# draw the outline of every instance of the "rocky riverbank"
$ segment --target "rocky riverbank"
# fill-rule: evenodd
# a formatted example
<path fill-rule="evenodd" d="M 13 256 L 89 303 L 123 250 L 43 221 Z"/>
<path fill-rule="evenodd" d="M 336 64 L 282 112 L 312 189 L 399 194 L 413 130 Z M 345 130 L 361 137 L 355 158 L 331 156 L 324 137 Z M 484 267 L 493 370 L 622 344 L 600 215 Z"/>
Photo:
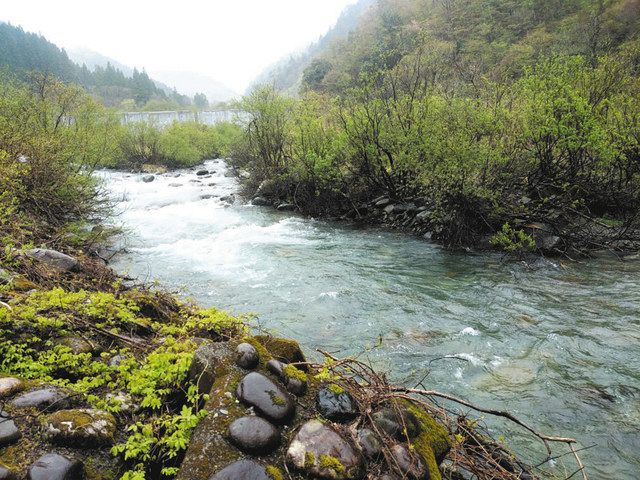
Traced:
<path fill-rule="evenodd" d="M 10 267 L 2 269 L 0 316 L 0 479 L 56 480 L 95 479 L 176 479 L 181 480 L 280 479 L 465 479 L 478 468 L 489 473 L 494 464 L 511 472 L 503 478 L 532 478 L 529 468 L 511 458 L 500 445 L 478 434 L 470 435 L 473 425 L 452 420 L 438 405 L 394 389 L 372 370 L 355 361 L 343 361 L 326 356 L 323 363 L 309 362 L 297 342 L 266 335 L 251 335 L 244 320 L 214 309 L 204 310 L 143 286 L 127 286 L 99 259 L 42 249 L 15 252 Z M 461 462 L 461 458 L 475 459 L 478 444 L 490 460 Z"/>

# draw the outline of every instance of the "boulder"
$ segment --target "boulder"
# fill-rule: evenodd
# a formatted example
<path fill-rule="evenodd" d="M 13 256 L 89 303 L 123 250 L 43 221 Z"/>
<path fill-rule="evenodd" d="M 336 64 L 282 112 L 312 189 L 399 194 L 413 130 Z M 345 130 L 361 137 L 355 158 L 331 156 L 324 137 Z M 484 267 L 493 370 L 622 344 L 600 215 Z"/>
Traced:
<path fill-rule="evenodd" d="M 116 431 L 116 422 L 113 416 L 109 413 L 93 409 L 77 409 L 73 410 L 61 410 L 47 416 L 44 422 L 45 430 L 45 436 L 50 442 L 64 446 L 73 446 L 91 448 L 113 444 Z"/>
<path fill-rule="evenodd" d="M 405 440 L 407 436 L 411 439 L 420 434 L 420 425 L 416 416 L 402 407 L 393 408 L 387 407 L 373 413 L 372 419 L 378 428 L 393 437 L 399 440 Z"/>
<path fill-rule="evenodd" d="M 245 376 L 238 385 L 236 393 L 238 399 L 244 403 L 254 407 L 258 413 L 277 424 L 282 424 L 287 422 L 295 413 L 295 403 L 289 394 L 278 385 L 268 378 L 261 374 L 256 372 L 252 372 Z"/>
<path fill-rule="evenodd" d="M 94 348 L 89 342 L 80 337 L 71 335 L 69 336 L 63 337 L 53 340 L 56 344 L 68 347 L 74 355 L 81 354 L 92 353 Z"/>
<path fill-rule="evenodd" d="M 54 387 L 46 387 L 31 391 L 23 394 L 14 399 L 11 403 L 14 408 L 35 408 L 41 410 L 48 410 L 52 411 L 70 408 L 72 402 L 68 393 Z"/>
<path fill-rule="evenodd" d="M 9 414 L 3 411 L 0 411 L 0 448 L 4 447 L 13 443 L 19 440 L 22 436 Z"/>
<path fill-rule="evenodd" d="M 251 203 L 256 206 L 269 206 L 271 205 L 271 201 L 264 197 L 260 196 L 255 196 L 257 197 L 254 197 Z"/>
<path fill-rule="evenodd" d="M 428 480 L 431 478 L 428 470 L 424 462 L 419 455 L 414 452 L 410 451 L 408 447 L 404 444 L 397 444 L 391 447 L 391 454 L 397 466 L 400 470 L 404 478 L 408 478 L 416 480 Z"/>
<path fill-rule="evenodd" d="M 323 388 L 319 390 L 316 396 L 316 406 L 321 415 L 330 420 L 338 422 L 347 422 L 353 419 L 358 415 L 358 409 L 357 404 L 351 395 L 337 386 L 330 386 L 332 387 Z"/>
<path fill-rule="evenodd" d="M 35 248 L 24 251 L 26 256 L 35 260 L 52 268 L 64 272 L 80 270 L 80 263 L 75 258 L 57 251 L 48 249 Z"/>
<path fill-rule="evenodd" d="M 254 416 L 249 416 L 236 419 L 229 427 L 229 438 L 232 443 L 245 452 L 258 455 L 270 453 L 278 447 L 280 443 L 280 433 L 276 427 L 266 420 L 260 417 Z"/>
<path fill-rule="evenodd" d="M 305 363 L 306 359 L 299 345 L 296 341 L 282 338 L 265 335 L 259 335 L 254 338 L 263 346 L 264 346 L 273 357 L 287 363 Z M 297 367 L 304 371 L 308 370 L 306 365 L 301 365 Z"/>
<path fill-rule="evenodd" d="M 142 181 L 145 183 L 149 183 L 154 181 L 155 180 L 155 176 L 153 175 L 146 175 L 142 177 Z"/>
<path fill-rule="evenodd" d="M 11 377 L 0 378 L 0 399 L 10 396 L 19 391 L 23 388 L 23 382 L 17 378 Z"/>
<path fill-rule="evenodd" d="M 51 453 L 42 456 L 29 467 L 27 479 L 30 480 L 82 480 L 85 478 L 84 471 L 84 465 L 79 460 L 73 460 L 59 454 Z"/>
<path fill-rule="evenodd" d="M 240 343 L 236 348 L 236 364 L 242 368 L 247 369 L 251 369 L 255 368 L 258 364 L 260 359 L 258 352 L 254 346 L 248 343 Z"/>
<path fill-rule="evenodd" d="M 310 420 L 301 427 L 290 444 L 286 453 L 286 460 L 288 464 L 310 476 L 338 480 L 358 478 L 362 472 L 363 460 L 354 447 L 332 428 L 316 420 Z"/>
<path fill-rule="evenodd" d="M 229 465 L 222 470 L 210 477 L 210 480 L 273 480 L 264 467 L 255 461 L 249 460 L 240 460 Z"/>
<path fill-rule="evenodd" d="M 367 428 L 364 428 L 358 431 L 358 442 L 362 452 L 368 458 L 375 458 L 379 456 L 382 452 L 382 445 L 377 435 L 371 430 Z"/>
<path fill-rule="evenodd" d="M 282 203 L 277 206 L 277 210 L 280 211 L 284 211 L 288 212 L 295 211 L 297 210 L 297 206 L 293 204 L 289 203 Z"/>
<path fill-rule="evenodd" d="M 201 170 L 196 171 L 196 175 L 198 176 L 202 176 L 209 175 L 209 171 L 205 169 L 201 169 Z"/>
<path fill-rule="evenodd" d="M 189 378 L 198 384 L 199 393 L 205 394 L 209 393 L 220 369 L 224 368 L 231 358 L 233 358 L 234 352 L 227 342 L 211 342 L 202 345 L 195 350 L 189 373 Z"/>

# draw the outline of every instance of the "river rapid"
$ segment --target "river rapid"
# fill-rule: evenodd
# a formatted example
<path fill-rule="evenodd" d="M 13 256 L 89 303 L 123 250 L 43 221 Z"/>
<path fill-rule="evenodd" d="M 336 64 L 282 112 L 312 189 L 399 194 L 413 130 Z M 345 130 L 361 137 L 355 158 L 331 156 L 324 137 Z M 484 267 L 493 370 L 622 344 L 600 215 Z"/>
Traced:
<path fill-rule="evenodd" d="M 580 263 L 540 260 L 532 265 L 506 260 L 499 254 L 450 253 L 440 247 L 405 234 L 316 220 L 243 203 L 239 198 L 232 206 L 219 199 L 237 191 L 237 181 L 228 175 L 224 162 L 213 160 L 202 167 L 215 172 L 210 177 L 196 176 L 195 170 L 158 175 L 153 182 L 144 183 L 141 175 L 116 172 L 100 172 L 118 214 L 114 221 L 127 231 L 120 241 L 127 250 L 113 258 L 112 266 L 119 272 L 147 281 L 155 280 L 206 306 L 215 306 L 236 313 L 255 313 L 259 327 L 300 341 L 310 355 L 319 347 L 342 356 L 360 354 L 377 368 L 388 371 L 393 381 L 411 386 L 421 381 L 428 387 L 451 393 L 485 406 L 506 409 L 548 434 L 577 437 L 583 446 L 596 445 L 581 454 L 592 479 L 639 479 L 640 475 L 640 261 L 603 258 Z M 495 434 L 506 433 L 506 441 L 524 453 L 542 454 L 531 438 L 503 423 L 489 423 Z"/>

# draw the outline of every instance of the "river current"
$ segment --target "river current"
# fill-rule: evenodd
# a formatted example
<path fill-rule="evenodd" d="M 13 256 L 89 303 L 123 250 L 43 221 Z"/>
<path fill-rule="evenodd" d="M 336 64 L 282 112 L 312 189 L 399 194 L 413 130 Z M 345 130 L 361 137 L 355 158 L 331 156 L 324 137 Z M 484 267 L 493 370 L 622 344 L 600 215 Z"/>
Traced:
<path fill-rule="evenodd" d="M 453 253 L 409 235 L 316 220 L 242 203 L 239 198 L 232 206 L 219 199 L 238 190 L 235 178 L 227 176 L 223 161 L 209 161 L 204 168 L 215 172 L 209 177 L 197 177 L 194 170 L 155 176 L 154 182 L 144 183 L 141 175 L 116 172 L 101 172 L 118 213 L 115 222 L 126 229 L 121 241 L 126 250 L 112 259 L 113 268 L 141 280 L 154 280 L 206 306 L 215 306 L 236 313 L 255 313 L 259 327 L 300 341 L 312 357 L 318 347 L 342 356 L 359 354 L 399 383 L 413 386 L 422 380 L 427 387 L 451 393 L 489 407 L 506 409 L 548 434 L 577 437 L 587 450 L 580 453 L 592 479 L 640 479 L 640 261 L 603 258 L 578 263 L 542 259 L 531 265 L 508 260 L 497 254 Z M 541 455 L 533 440 L 507 424 L 488 421 L 495 434 L 506 433 L 506 440 L 522 452 Z"/>

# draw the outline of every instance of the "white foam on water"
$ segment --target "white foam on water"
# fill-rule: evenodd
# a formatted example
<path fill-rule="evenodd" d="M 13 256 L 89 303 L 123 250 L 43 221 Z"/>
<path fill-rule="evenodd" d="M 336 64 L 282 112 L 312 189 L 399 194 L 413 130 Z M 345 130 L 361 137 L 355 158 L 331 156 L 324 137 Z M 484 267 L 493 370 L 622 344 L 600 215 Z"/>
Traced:
<path fill-rule="evenodd" d="M 460 335 L 465 335 L 476 336 L 480 335 L 480 332 L 477 330 L 471 327 L 465 327 L 460 333 Z"/>

